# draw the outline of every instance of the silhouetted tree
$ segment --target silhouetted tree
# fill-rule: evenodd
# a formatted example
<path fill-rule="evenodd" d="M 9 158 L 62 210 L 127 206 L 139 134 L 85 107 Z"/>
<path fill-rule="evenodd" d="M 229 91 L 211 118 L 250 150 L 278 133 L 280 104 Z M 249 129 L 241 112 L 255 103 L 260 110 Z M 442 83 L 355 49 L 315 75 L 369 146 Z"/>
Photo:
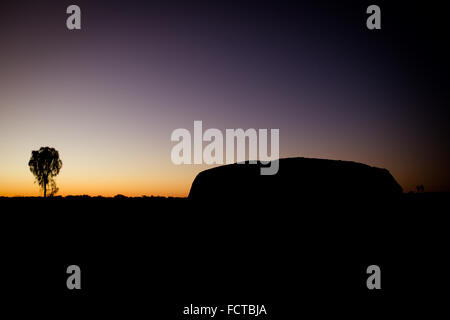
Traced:
<path fill-rule="evenodd" d="M 51 191 L 51 195 L 54 195 L 58 190 L 55 182 L 53 178 L 58 174 L 62 166 L 62 161 L 60 160 L 58 151 L 53 148 L 47 147 L 42 147 L 37 151 L 32 151 L 32 154 L 28 164 L 30 168 L 30 170 L 36 178 L 36 180 L 40 186 L 44 191 L 44 197 L 46 197 L 47 191 L 47 187 L 50 183 Z"/>

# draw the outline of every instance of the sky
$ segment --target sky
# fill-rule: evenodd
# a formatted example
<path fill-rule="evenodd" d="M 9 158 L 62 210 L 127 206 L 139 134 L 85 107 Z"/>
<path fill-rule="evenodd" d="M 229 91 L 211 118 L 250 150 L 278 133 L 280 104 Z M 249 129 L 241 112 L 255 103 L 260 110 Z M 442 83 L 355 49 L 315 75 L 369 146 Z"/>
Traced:
<path fill-rule="evenodd" d="M 55 147 L 59 152 L 64 165 L 56 179 L 61 195 L 80 194 L 111 196 L 118 194 L 133 196 L 149 195 L 186 196 L 196 175 L 210 165 L 174 165 L 170 157 L 174 143 L 170 139 L 172 131 L 178 128 L 193 130 L 194 120 L 201 120 L 206 128 L 276 128 L 280 130 L 280 157 L 312 157 L 355 161 L 388 169 L 406 191 L 415 190 L 416 185 L 423 184 L 426 191 L 450 191 L 448 123 L 448 50 L 445 46 L 447 31 L 443 12 L 431 3 L 420 7 L 401 1 L 394 5 L 380 1 L 382 30 L 366 29 L 366 8 L 372 2 L 292 1 L 31 1 L 2 2 L 0 9 L 0 196 L 36 196 L 42 194 L 27 165 L 32 151 L 44 146 Z M 68 30 L 66 9 L 72 3 L 81 7 L 81 30 Z"/>

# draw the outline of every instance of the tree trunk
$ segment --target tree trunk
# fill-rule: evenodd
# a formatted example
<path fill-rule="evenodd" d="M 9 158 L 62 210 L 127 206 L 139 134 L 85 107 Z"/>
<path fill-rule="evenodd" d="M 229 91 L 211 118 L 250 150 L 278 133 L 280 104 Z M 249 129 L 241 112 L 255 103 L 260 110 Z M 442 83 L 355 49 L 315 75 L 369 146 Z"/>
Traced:
<path fill-rule="evenodd" d="M 46 184 L 44 184 L 44 198 L 46 198 Z"/>

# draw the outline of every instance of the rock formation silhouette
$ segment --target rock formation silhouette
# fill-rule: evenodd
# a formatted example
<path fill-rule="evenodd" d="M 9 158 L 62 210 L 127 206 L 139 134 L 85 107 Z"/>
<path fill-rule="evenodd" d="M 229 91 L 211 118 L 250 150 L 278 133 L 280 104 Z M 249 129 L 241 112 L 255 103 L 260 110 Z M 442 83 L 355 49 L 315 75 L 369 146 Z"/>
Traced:
<path fill-rule="evenodd" d="M 337 197 L 341 198 L 390 196 L 402 194 L 402 188 L 393 177 L 388 170 L 370 166 L 364 164 L 348 161 L 307 158 L 281 158 L 277 175 L 260 175 L 261 163 L 253 164 L 246 163 L 226 165 L 206 170 L 199 173 L 194 180 L 189 193 L 189 199 L 214 200 L 222 199 L 257 200 L 269 201 L 274 200 L 306 200 L 319 197 Z"/>

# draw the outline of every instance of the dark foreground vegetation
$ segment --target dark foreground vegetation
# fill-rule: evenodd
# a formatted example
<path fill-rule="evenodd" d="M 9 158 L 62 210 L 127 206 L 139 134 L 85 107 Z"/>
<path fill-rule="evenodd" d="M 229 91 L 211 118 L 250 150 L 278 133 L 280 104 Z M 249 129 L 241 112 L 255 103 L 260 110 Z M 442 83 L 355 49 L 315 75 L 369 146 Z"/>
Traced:
<path fill-rule="evenodd" d="M 99 315 L 119 314 L 130 317 L 146 314 L 168 319 L 186 319 L 179 315 L 183 306 L 192 303 L 212 304 L 263 303 L 271 310 L 271 319 L 281 319 L 308 311 L 320 316 L 343 315 L 352 318 L 380 317 L 388 313 L 402 314 L 413 312 L 434 312 L 428 305 L 445 299 L 441 292 L 448 270 L 448 194 L 423 193 L 419 194 L 403 194 L 386 198 L 344 198 L 336 197 L 290 198 L 275 202 L 263 197 L 257 202 L 228 199 L 217 200 L 150 197 L 128 198 L 121 196 L 110 198 L 95 197 L 1 198 L 2 254 L 2 288 L 10 301 L 25 301 L 28 308 L 18 309 L 19 314 L 54 303 L 73 314 L 81 316 L 88 312 Z M 81 267 L 83 288 L 77 292 L 66 290 L 66 267 L 75 263 Z M 379 265 L 382 271 L 382 291 L 369 291 L 366 286 L 366 267 L 373 264 Z"/>

